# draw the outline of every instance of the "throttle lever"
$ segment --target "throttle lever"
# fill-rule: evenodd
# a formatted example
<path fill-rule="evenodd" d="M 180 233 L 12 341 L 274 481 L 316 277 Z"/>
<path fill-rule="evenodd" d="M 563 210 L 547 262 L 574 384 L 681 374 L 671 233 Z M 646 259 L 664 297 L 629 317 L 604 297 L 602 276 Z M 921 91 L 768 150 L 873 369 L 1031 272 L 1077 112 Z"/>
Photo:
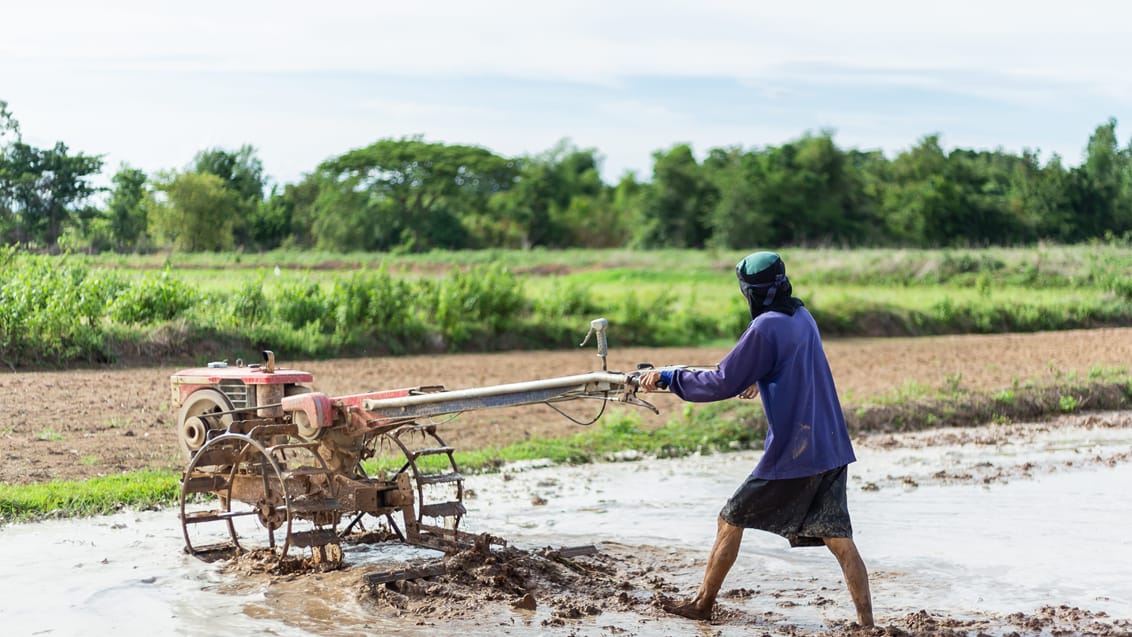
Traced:
<path fill-rule="evenodd" d="M 608 327 L 608 321 L 604 318 L 599 318 L 591 321 L 589 330 L 579 347 L 584 347 L 589 340 L 590 336 L 596 334 L 597 347 L 598 351 L 597 355 L 602 359 L 602 370 L 607 372 L 607 365 L 608 345 L 606 335 L 606 331 Z"/>

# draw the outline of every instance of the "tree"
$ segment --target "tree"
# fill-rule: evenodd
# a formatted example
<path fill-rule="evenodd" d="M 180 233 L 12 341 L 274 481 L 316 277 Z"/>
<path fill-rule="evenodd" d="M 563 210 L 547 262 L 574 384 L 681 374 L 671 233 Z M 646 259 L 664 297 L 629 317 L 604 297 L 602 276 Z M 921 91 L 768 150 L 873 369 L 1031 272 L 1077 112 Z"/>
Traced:
<path fill-rule="evenodd" d="M 890 165 L 887 182 L 882 199 L 882 214 L 890 234 L 898 243 L 908 245 L 922 245 L 927 241 L 925 228 L 928 218 L 936 214 L 935 210 L 946 204 L 941 194 L 947 159 L 942 149 L 938 135 L 930 135 L 921 139 L 919 143 L 909 150 L 901 152 Z"/>
<path fill-rule="evenodd" d="M 5 100 L 0 100 L 0 150 L 3 150 L 11 141 L 18 141 L 21 139 L 19 126 L 18 122 L 8 109 L 8 104 Z"/>
<path fill-rule="evenodd" d="M 122 250 L 136 247 L 146 230 L 148 210 L 152 205 L 152 197 L 147 187 L 148 179 L 144 171 L 123 164 L 112 179 L 114 187 L 107 205 L 106 216 L 109 222 L 110 237 L 117 249 Z"/>
<path fill-rule="evenodd" d="M 658 151 L 654 153 L 653 181 L 645 195 L 640 223 L 636 228 L 634 243 L 642 248 L 671 247 L 696 248 L 703 247 L 708 236 L 708 217 L 719 196 L 717 188 L 708 179 L 693 155 L 691 147 L 686 144 L 679 144 L 666 151 Z"/>
<path fill-rule="evenodd" d="M 77 212 L 98 189 L 90 182 L 90 178 L 101 170 L 102 161 L 101 157 L 69 153 L 67 146 L 60 141 L 51 149 L 39 149 L 19 141 L 8 143 L 0 156 L 0 209 L 3 213 L 5 241 L 30 244 L 51 248 L 55 246 L 63 231 L 76 217 Z"/>
<path fill-rule="evenodd" d="M 579 149 L 564 139 L 544 154 L 520 159 L 518 178 L 513 186 L 499 195 L 493 202 L 496 220 L 505 224 L 520 236 L 520 246 L 568 247 L 575 244 L 582 233 L 592 238 L 594 234 L 587 226 L 590 222 L 588 215 L 602 208 L 603 204 L 597 200 L 603 196 L 605 188 L 600 176 L 600 157 L 595 149 Z"/>
<path fill-rule="evenodd" d="M 75 220 L 78 212 L 86 209 L 86 201 L 99 190 L 91 184 L 90 177 L 101 170 L 102 161 L 101 157 L 69 153 L 67 146 L 60 141 L 51 149 L 39 149 L 22 142 L 18 122 L 9 110 L 7 102 L 0 100 L 0 238 L 6 243 L 29 244 L 53 248 L 67 226 Z"/>
<path fill-rule="evenodd" d="M 632 217 L 621 214 L 613 196 L 613 192 L 608 189 L 598 196 L 586 197 L 573 197 L 568 207 L 558 214 L 561 227 L 568 229 L 570 242 L 561 241 L 556 244 L 557 247 L 610 248 L 625 246 L 629 237 L 628 221 Z"/>
<path fill-rule="evenodd" d="M 381 215 L 388 210 L 388 206 L 371 208 L 368 193 L 360 189 L 345 187 L 325 179 L 310 207 L 312 221 L 311 232 L 317 248 L 335 251 L 358 251 L 378 249 L 388 249 L 396 246 L 401 235 L 401 229 L 392 218 L 384 220 Z"/>
<path fill-rule="evenodd" d="M 1117 120 L 1111 119 L 1105 124 L 1098 126 L 1087 145 L 1085 162 L 1077 169 L 1072 171 L 1070 188 L 1072 205 L 1075 214 L 1072 221 L 1074 240 L 1102 237 L 1107 233 L 1119 235 L 1132 229 L 1132 148 L 1119 149 L 1116 133 Z"/>
<path fill-rule="evenodd" d="M 612 237 L 610 245 L 622 247 L 631 245 L 633 241 L 633 224 L 644 216 L 643 210 L 646 194 L 651 185 L 639 182 L 635 173 L 630 171 L 623 174 L 618 183 L 608 191 L 610 213 L 616 221 L 610 231 Z"/>
<path fill-rule="evenodd" d="M 861 245 L 881 245 L 889 241 L 881 215 L 881 200 L 883 192 L 883 177 L 886 173 L 889 162 L 881 150 L 864 151 L 853 149 L 846 154 L 846 160 L 850 168 L 854 186 L 846 196 L 846 205 L 853 223 L 858 229 L 857 239 Z"/>
<path fill-rule="evenodd" d="M 272 221 L 258 218 L 261 213 L 270 214 L 271 210 L 260 207 L 264 200 L 265 179 L 262 162 L 256 155 L 256 149 L 250 145 L 244 145 L 234 152 L 219 148 L 213 148 L 198 152 L 193 161 L 194 172 L 214 175 L 222 179 L 227 187 L 235 194 L 231 211 L 236 244 L 243 245 L 262 239 L 267 240 Z"/>
<path fill-rule="evenodd" d="M 11 141 L 20 139 L 18 123 L 8 109 L 7 101 L 0 100 L 0 171 L 4 170 L 3 158 L 7 156 L 7 148 Z M 4 243 L 11 243 L 15 239 L 10 235 L 15 221 L 15 214 L 11 207 L 4 176 L 0 175 L 0 240 Z"/>
<path fill-rule="evenodd" d="M 714 245 L 736 248 L 748 247 L 754 243 L 765 245 L 837 241 L 856 245 L 875 235 L 876 215 L 875 196 L 864 190 L 865 176 L 858 164 L 867 166 L 870 156 L 859 153 L 847 153 L 836 146 L 829 130 L 816 135 L 809 134 L 780 146 L 745 152 L 739 147 L 712 149 L 704 163 L 705 172 L 718 190 L 719 196 L 708 217 Z"/>
<path fill-rule="evenodd" d="M 291 233 L 292 229 L 291 225 L 293 210 L 287 203 L 285 195 L 288 184 L 281 191 L 277 186 L 273 186 L 270 193 L 263 201 L 258 203 L 255 211 L 250 217 L 247 229 L 247 237 L 251 244 L 261 249 L 270 249 L 278 247 L 286 241 Z"/>
<path fill-rule="evenodd" d="M 1021 157 L 1014 165 L 1010 185 L 1010 207 L 1028 233 L 1024 240 L 1048 239 L 1058 241 L 1068 241 L 1074 234 L 1072 211 L 1070 207 L 1069 172 L 1062 166 L 1060 157 L 1055 155 L 1042 167 L 1036 152 L 1026 149 Z"/>
<path fill-rule="evenodd" d="M 467 245 L 468 235 L 464 220 L 482 213 L 492 195 L 511 188 L 516 176 L 516 163 L 512 160 L 498 156 L 483 148 L 425 142 L 419 138 L 397 140 L 387 139 L 323 162 L 315 175 L 308 177 L 319 183 L 319 193 L 310 209 L 317 218 L 312 225 L 318 247 L 378 250 L 398 249 L 413 251 L 435 248 L 461 248 Z"/>
<path fill-rule="evenodd" d="M 318 198 L 323 185 L 319 177 L 309 175 L 296 184 L 285 184 L 281 190 L 274 188 L 264 205 L 267 209 L 258 222 L 264 225 L 261 237 L 273 237 L 272 241 L 278 241 L 278 245 L 290 245 L 309 248 L 315 246 L 316 238 L 313 228 L 318 218 L 314 209 L 314 204 Z"/>
<path fill-rule="evenodd" d="M 710 242 L 713 246 L 727 248 L 748 248 L 754 245 L 771 245 L 778 241 L 772 221 L 772 217 L 762 204 L 759 184 L 762 179 L 762 172 L 758 156 L 744 151 L 738 147 L 712 149 L 704 162 L 704 168 L 720 193 L 719 199 L 709 214 L 708 223 L 711 233 Z"/>
<path fill-rule="evenodd" d="M 791 145 L 796 149 L 790 168 L 798 177 L 798 186 L 801 197 L 800 207 L 794 211 L 786 211 L 786 217 L 802 221 L 793 230 L 793 240 L 806 242 L 829 241 L 857 244 L 868 234 L 873 221 L 872 204 L 862 192 L 861 177 L 847 154 L 834 143 L 832 131 L 824 130 L 815 135 L 808 133 Z"/>
<path fill-rule="evenodd" d="M 234 246 L 233 226 L 235 221 L 229 212 L 238 204 L 238 195 L 219 176 L 203 173 L 186 172 L 168 174 L 155 185 L 164 198 L 153 207 L 149 220 L 149 228 L 152 235 L 179 249 L 191 252 L 230 249 Z"/>

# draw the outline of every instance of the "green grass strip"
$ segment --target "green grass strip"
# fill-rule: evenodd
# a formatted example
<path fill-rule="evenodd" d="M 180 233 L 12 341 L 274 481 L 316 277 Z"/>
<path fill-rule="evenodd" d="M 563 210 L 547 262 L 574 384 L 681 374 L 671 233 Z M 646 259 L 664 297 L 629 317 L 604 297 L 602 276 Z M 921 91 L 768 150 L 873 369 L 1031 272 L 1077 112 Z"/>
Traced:
<path fill-rule="evenodd" d="M 169 505 L 178 500 L 180 492 L 179 473 L 147 470 L 79 481 L 55 481 L 41 484 L 21 485 L 0 485 L 0 522 L 26 521 L 51 517 L 71 517 L 109 514 L 125 507 L 146 508 Z"/>

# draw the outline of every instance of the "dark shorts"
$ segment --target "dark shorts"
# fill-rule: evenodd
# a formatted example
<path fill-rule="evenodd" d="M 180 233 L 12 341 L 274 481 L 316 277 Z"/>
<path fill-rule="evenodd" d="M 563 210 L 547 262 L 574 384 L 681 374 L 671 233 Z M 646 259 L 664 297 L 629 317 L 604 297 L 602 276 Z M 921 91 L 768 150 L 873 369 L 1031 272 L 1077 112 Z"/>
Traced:
<path fill-rule="evenodd" d="M 768 531 L 785 537 L 793 547 L 825 545 L 821 538 L 830 537 L 839 538 L 852 537 L 852 528 L 847 506 L 846 485 L 847 468 L 843 466 L 817 475 L 803 478 L 779 480 L 766 480 L 749 476 L 725 505 L 720 513 L 722 519 L 735 526 Z"/>

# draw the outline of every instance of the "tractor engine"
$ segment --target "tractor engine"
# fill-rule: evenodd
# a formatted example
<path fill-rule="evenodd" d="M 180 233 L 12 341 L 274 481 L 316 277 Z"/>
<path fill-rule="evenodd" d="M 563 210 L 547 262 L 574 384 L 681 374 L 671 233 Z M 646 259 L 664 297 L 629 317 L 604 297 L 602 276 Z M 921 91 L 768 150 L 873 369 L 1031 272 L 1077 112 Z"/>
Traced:
<path fill-rule="evenodd" d="M 211 432 L 223 432 L 238 421 L 282 422 L 285 416 L 281 401 L 286 397 L 310 392 L 313 376 L 307 372 L 275 368 L 273 352 L 266 351 L 264 364 L 245 365 L 240 359 L 235 366 L 229 366 L 227 362 L 210 362 L 207 367 L 183 370 L 171 376 L 172 404 L 177 410 L 178 442 L 187 460 L 205 445 Z"/>

